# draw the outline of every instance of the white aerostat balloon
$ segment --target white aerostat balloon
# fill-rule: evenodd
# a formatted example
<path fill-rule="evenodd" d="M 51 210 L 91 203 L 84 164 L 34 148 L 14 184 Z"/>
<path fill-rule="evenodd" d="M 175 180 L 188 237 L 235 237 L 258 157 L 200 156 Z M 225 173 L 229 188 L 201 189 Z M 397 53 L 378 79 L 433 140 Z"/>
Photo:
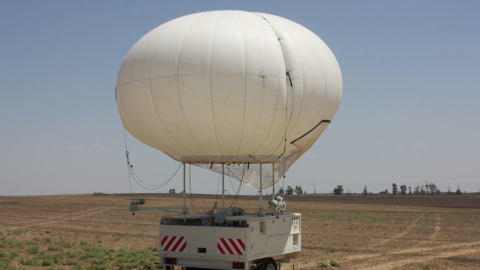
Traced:
<path fill-rule="evenodd" d="M 128 53 L 119 72 L 116 88 L 116 99 L 123 124 L 127 131 L 142 142 L 165 153 L 177 161 L 194 164 L 220 173 L 222 162 L 228 165 L 225 173 L 253 187 L 259 188 L 259 163 L 274 163 L 275 173 L 273 178 L 272 166 L 263 165 L 263 188 L 274 184 L 302 154 L 310 148 L 335 115 L 342 95 L 342 77 L 338 62 L 328 46 L 315 34 L 297 23 L 274 15 L 241 11 L 211 11 L 187 15 L 162 24 L 141 38 Z"/>

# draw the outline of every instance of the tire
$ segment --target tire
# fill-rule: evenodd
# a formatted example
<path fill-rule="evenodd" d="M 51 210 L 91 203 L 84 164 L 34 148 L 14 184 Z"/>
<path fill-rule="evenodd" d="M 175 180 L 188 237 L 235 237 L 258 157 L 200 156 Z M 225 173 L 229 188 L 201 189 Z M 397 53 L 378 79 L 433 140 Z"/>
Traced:
<path fill-rule="evenodd" d="M 263 263 L 261 264 L 261 268 L 259 269 L 264 270 L 278 270 L 277 265 L 277 263 L 272 259 L 268 259 Z"/>

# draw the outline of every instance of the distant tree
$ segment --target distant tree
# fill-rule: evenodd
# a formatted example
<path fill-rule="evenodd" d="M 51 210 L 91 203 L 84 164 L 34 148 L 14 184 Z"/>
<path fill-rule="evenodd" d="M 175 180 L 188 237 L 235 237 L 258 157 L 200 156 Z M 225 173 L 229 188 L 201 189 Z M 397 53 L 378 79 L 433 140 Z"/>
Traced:
<path fill-rule="evenodd" d="M 170 189 L 169 192 L 171 194 L 175 194 L 176 192 L 176 190 L 174 189 Z"/>
<path fill-rule="evenodd" d="M 401 193 L 402 195 L 406 195 L 407 193 L 407 186 L 405 185 L 401 185 L 400 187 Z"/>
<path fill-rule="evenodd" d="M 426 195 L 426 192 L 424 188 L 423 189 L 423 185 L 420 191 L 421 196 L 422 195 Z"/>
<path fill-rule="evenodd" d="M 455 194 L 456 195 L 462 195 L 462 193 L 459 186 L 458 186 L 456 191 Z"/>
<path fill-rule="evenodd" d="M 448 183 L 448 188 L 447 195 L 451 195 L 452 194 L 451 189 L 450 183 L 449 185 Z"/>
<path fill-rule="evenodd" d="M 307 194 L 307 191 L 305 189 L 304 194 Z"/>
<path fill-rule="evenodd" d="M 367 196 L 368 195 L 367 186 L 365 186 L 363 191 L 363 195 Z"/>
<path fill-rule="evenodd" d="M 342 185 L 338 185 L 336 189 L 335 187 L 333 191 L 335 195 L 341 195 L 343 192 L 343 187 Z"/>
<path fill-rule="evenodd" d="M 287 186 L 287 188 L 285 192 L 286 195 L 293 195 L 294 191 L 292 187 L 291 186 Z"/>
<path fill-rule="evenodd" d="M 295 193 L 298 195 L 302 195 L 303 194 L 303 190 L 302 190 L 301 186 L 296 186 L 295 189 Z"/>
<path fill-rule="evenodd" d="M 281 187 L 278 193 L 281 197 L 282 196 L 285 194 L 284 188 L 283 190 L 283 187 Z"/>
<path fill-rule="evenodd" d="M 437 195 L 440 195 L 441 193 L 440 189 L 437 188 L 435 191 L 436 196 Z"/>
<path fill-rule="evenodd" d="M 420 188 L 418 184 L 414 189 L 414 190 L 413 194 L 416 195 L 420 195 Z"/>
<path fill-rule="evenodd" d="M 429 190 L 429 194 L 433 195 L 437 193 L 435 192 L 437 188 L 435 184 L 433 183 L 429 183 L 427 184 L 426 185 L 426 190 Z"/>
<path fill-rule="evenodd" d="M 397 190 L 397 185 L 398 184 L 394 183 L 392 185 L 392 193 L 393 195 L 397 195 L 398 189 Z"/>
<path fill-rule="evenodd" d="M 408 195 L 412 195 L 411 186 L 409 186 L 408 189 L 409 190 Z"/>

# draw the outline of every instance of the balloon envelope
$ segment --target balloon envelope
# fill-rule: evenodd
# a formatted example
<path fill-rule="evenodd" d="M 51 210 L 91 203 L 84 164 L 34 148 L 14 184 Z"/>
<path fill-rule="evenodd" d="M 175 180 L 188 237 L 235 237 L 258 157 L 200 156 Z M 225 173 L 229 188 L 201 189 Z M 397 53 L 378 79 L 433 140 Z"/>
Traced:
<path fill-rule="evenodd" d="M 190 163 L 220 172 L 222 163 L 227 163 L 226 173 L 254 187 L 259 187 L 259 163 L 275 163 L 275 167 L 263 165 L 263 186 L 268 187 L 275 183 L 301 155 L 310 148 L 326 127 L 337 111 L 342 93 L 342 77 L 338 62 L 328 46 L 315 34 L 299 24 L 274 15 L 241 11 L 209 11 L 183 16 L 161 25 L 142 37 L 127 54 L 119 72 L 116 89 L 116 99 L 123 124 L 127 131 L 142 142 L 163 152 L 181 162 Z"/>

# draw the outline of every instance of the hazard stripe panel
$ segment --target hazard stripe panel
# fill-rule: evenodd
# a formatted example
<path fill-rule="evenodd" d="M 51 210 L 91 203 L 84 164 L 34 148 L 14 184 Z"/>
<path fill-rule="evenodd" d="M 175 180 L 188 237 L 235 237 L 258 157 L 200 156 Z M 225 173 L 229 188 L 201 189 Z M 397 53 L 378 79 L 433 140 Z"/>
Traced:
<path fill-rule="evenodd" d="M 162 236 L 160 245 L 162 251 L 175 252 L 186 252 L 187 242 L 187 238 L 183 236 Z"/>
<path fill-rule="evenodd" d="M 244 255 L 245 253 L 245 243 L 243 239 L 222 238 L 218 238 L 217 243 L 217 253 L 219 254 L 232 255 Z"/>

